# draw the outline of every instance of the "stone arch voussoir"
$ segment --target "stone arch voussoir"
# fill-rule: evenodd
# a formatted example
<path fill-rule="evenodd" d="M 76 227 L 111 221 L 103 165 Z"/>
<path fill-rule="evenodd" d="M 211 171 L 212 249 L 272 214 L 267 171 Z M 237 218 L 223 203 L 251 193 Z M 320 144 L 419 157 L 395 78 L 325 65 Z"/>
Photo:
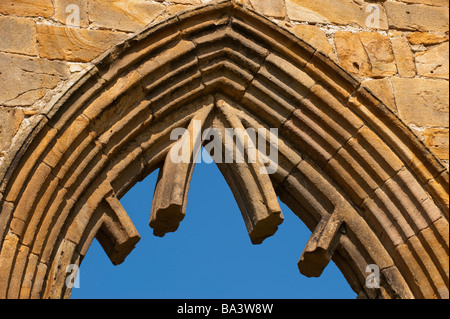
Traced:
<path fill-rule="evenodd" d="M 167 157 L 175 142 L 170 139 L 170 131 L 180 127 L 192 130 L 193 120 L 200 120 L 204 128 L 277 128 L 279 132 L 279 160 L 277 173 L 270 175 L 258 174 L 259 164 L 219 164 L 220 169 L 234 193 L 253 243 L 258 244 L 275 233 L 283 218 L 277 196 L 314 232 L 299 261 L 299 271 L 308 276 L 319 276 L 330 260 L 334 260 L 355 292 L 362 298 L 448 298 L 448 210 L 448 171 L 399 119 L 387 107 L 359 82 L 322 53 L 265 18 L 229 0 L 218 4 L 203 6 L 180 14 L 147 29 L 118 45 L 94 61 L 93 67 L 74 83 L 71 88 L 32 120 L 27 131 L 20 135 L 1 167 L 0 204 L 0 298 L 69 298 L 70 290 L 65 286 L 66 266 L 81 263 L 93 239 L 97 238 L 114 264 L 122 263 L 140 239 L 139 235 L 119 200 L 126 192 L 156 169 L 160 170 L 152 208 L 151 225 L 159 236 L 176 229 L 185 216 L 187 191 L 194 164 L 174 164 Z M 378 265 L 381 273 L 381 288 L 374 290 L 366 286 L 366 267 L 372 264 Z M 203 143 L 203 140 L 187 139 L 189 143 Z"/>

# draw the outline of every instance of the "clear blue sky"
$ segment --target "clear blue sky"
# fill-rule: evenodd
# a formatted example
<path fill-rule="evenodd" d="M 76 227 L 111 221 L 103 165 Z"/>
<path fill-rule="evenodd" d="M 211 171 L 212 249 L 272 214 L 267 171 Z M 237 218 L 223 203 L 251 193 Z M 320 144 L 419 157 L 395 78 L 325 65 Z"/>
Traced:
<path fill-rule="evenodd" d="M 284 204 L 280 202 L 285 220 L 276 234 L 261 245 L 256 246 L 251 244 L 243 219 L 231 191 L 214 163 L 209 165 L 203 163 L 196 165 L 189 193 L 186 217 L 177 232 L 168 234 L 163 238 L 155 237 L 149 225 L 150 209 L 157 176 L 156 171 L 144 181 L 136 185 L 121 201 L 134 223 L 141 236 L 141 240 L 122 265 L 113 266 L 97 241 L 94 241 L 80 268 L 80 288 L 72 289 L 72 299 L 125 299 L 129 298 L 140 299 L 333 299 L 355 299 L 356 296 L 335 264 L 331 262 L 320 278 L 308 278 L 300 274 L 297 267 L 297 262 L 311 233 L 298 218 Z"/>

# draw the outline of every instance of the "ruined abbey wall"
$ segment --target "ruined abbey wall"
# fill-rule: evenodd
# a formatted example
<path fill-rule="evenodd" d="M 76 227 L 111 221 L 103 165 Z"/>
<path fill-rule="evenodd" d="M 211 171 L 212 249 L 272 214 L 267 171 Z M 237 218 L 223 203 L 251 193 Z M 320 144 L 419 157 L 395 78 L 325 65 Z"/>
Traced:
<path fill-rule="evenodd" d="M 204 119 L 205 127 L 218 129 L 250 127 L 280 128 L 279 165 L 273 177 L 257 173 L 259 163 L 235 163 L 219 166 L 238 203 L 253 243 L 257 244 L 274 233 L 282 220 L 277 198 L 287 204 L 313 232 L 300 259 L 298 268 L 303 275 L 318 276 L 332 257 L 360 298 L 448 298 L 448 215 L 449 106 L 448 65 L 448 0 L 363 1 L 359 0 L 180 0 L 166 1 L 134 0 L 0 0 L 0 298 L 66 298 L 71 296 L 61 269 L 81 262 L 95 236 L 114 264 L 121 264 L 140 238 L 119 200 L 136 183 L 160 168 L 152 209 L 151 225 L 157 235 L 174 230 L 183 218 L 193 163 L 172 163 L 167 155 L 174 143 L 169 137 L 171 128 L 190 127 L 195 120 Z M 370 263 L 379 266 L 383 278 L 380 290 L 373 290 L 366 285 L 365 269 Z"/>
<path fill-rule="evenodd" d="M 328 55 L 346 70 L 359 79 L 402 119 L 435 154 L 448 166 L 449 150 L 449 124 L 448 113 L 449 83 L 448 0 L 398 0 L 392 1 L 330 0 L 238 0 L 246 6 L 269 18 Z M 210 1 L 204 0 L 177 0 L 161 1 L 139 0 L 0 0 L 0 162 L 7 151 L 21 126 L 26 126 L 30 118 L 40 113 L 47 103 L 66 88 L 89 67 L 91 61 L 108 49 L 143 29 L 147 25 L 161 21 L 179 12 Z"/>

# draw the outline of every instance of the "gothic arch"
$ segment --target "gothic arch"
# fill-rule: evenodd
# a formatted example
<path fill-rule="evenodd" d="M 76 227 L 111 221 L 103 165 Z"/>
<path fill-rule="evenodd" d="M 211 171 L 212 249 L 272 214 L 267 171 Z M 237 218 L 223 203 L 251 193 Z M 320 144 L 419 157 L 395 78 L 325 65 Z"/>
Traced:
<path fill-rule="evenodd" d="M 448 171 L 397 117 L 359 82 L 320 52 L 263 17 L 233 2 L 227 1 L 220 4 L 208 5 L 180 14 L 147 29 L 115 47 L 96 60 L 93 67 L 54 103 L 33 119 L 27 131 L 17 139 L 1 169 L 0 204 L 0 298 L 68 298 L 71 290 L 65 287 L 65 266 L 82 261 L 94 237 L 98 239 L 113 263 L 121 263 L 140 239 L 138 233 L 118 200 L 134 185 L 155 170 L 161 168 L 152 209 L 152 226 L 158 236 L 175 229 L 183 218 L 192 164 L 176 165 L 165 159 L 175 142 L 170 140 L 171 129 L 178 127 L 190 128 L 193 119 L 201 119 L 204 127 L 279 128 L 279 168 L 273 176 L 257 174 L 258 164 L 227 164 L 219 165 L 238 202 L 252 241 L 257 244 L 273 234 L 283 219 L 277 196 L 314 231 L 299 261 L 299 271 L 308 276 L 319 276 L 332 257 L 354 290 L 362 298 L 448 298 Z M 374 263 L 381 268 L 381 290 L 369 289 L 365 284 L 366 266 Z"/>

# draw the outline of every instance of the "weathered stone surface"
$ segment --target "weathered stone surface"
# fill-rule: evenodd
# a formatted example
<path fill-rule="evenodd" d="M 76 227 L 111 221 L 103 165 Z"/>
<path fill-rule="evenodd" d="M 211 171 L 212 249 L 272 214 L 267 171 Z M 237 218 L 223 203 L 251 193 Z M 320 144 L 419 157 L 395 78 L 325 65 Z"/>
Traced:
<path fill-rule="evenodd" d="M 367 80 L 362 82 L 363 86 L 367 87 L 371 91 L 388 107 L 393 111 L 396 112 L 395 98 L 394 95 L 391 84 L 390 85 L 389 79 L 385 78 L 383 79 Z"/>
<path fill-rule="evenodd" d="M 413 253 L 422 256 L 423 269 L 428 278 L 433 289 L 433 293 L 436 293 L 440 299 L 449 299 L 449 291 L 443 279 L 431 258 L 417 236 L 415 236 L 408 239 L 408 245 Z M 425 298 L 431 298 L 425 295 Z"/>
<path fill-rule="evenodd" d="M 449 131 L 445 129 L 435 128 L 427 128 L 422 133 L 424 142 L 434 153 L 439 158 L 443 160 L 449 160 Z"/>
<path fill-rule="evenodd" d="M 59 82 L 68 78 L 69 74 L 66 63 L 46 60 L 10 54 L 0 53 L 0 85 L 1 89 L 0 100 L 0 104 L 6 105 L 23 106 L 31 105 L 37 100 L 43 97 L 48 90 L 55 88 Z"/>
<path fill-rule="evenodd" d="M 48 17 L 52 16 L 54 10 L 52 0 L 2 0 L 0 3 L 0 13 L 6 15 L 8 14 L 20 16 L 35 16 Z"/>
<path fill-rule="evenodd" d="M 274 189 L 264 164 L 259 161 L 248 162 L 238 159 L 239 155 L 250 159 L 249 152 L 249 145 L 243 152 L 237 151 L 240 145 L 245 145 L 245 129 L 229 103 L 228 99 L 220 99 L 215 103 L 222 114 L 214 119 L 212 126 L 220 131 L 222 142 L 223 156 L 222 163 L 217 163 L 218 167 L 231 189 L 233 193 L 237 203 L 240 208 L 252 243 L 255 244 L 260 244 L 267 238 L 273 235 L 277 230 L 279 225 L 283 222 L 284 218 Z M 236 138 L 236 142 L 225 130 L 230 127 L 241 130 L 235 134 Z"/>
<path fill-rule="evenodd" d="M 369 4 L 363 1 L 341 0 L 334 0 L 332 6 L 328 0 L 286 0 L 287 13 L 289 18 L 296 21 L 303 21 L 315 23 L 327 23 L 327 22 L 345 25 L 357 25 L 361 27 L 367 27 L 369 15 L 371 11 L 367 9 Z M 387 18 L 384 9 L 381 5 L 378 4 L 380 21 L 379 22 L 379 29 L 387 29 Z"/>
<path fill-rule="evenodd" d="M 286 1 L 287 14 L 290 20 L 297 21 L 307 22 L 312 23 L 329 23 L 330 21 L 324 16 L 310 9 L 304 7 L 292 1 Z"/>
<path fill-rule="evenodd" d="M 169 17 L 179 13 L 180 12 L 184 11 L 192 7 L 191 5 L 179 4 L 175 4 L 167 6 L 166 10 L 165 15 Z M 163 20 L 162 16 L 157 18 L 156 19 L 155 21 Z"/>
<path fill-rule="evenodd" d="M 298 37 L 302 39 L 334 60 L 337 60 L 334 52 L 333 47 L 327 38 L 326 34 L 319 28 L 315 26 L 309 25 L 298 25 L 294 27 L 293 31 Z"/>
<path fill-rule="evenodd" d="M 17 131 L 24 117 L 23 111 L 17 109 L 0 107 L 0 156 L 4 155 L 4 152 L 9 145 L 13 137 Z"/>
<path fill-rule="evenodd" d="M 109 48 L 115 44 L 120 42 L 129 36 L 125 33 L 97 30 L 84 30 L 75 28 L 61 27 L 57 27 L 45 25 L 39 25 L 37 29 L 38 34 L 37 36 L 39 48 L 39 52 L 41 57 L 53 60 L 57 59 L 75 62 L 88 62 L 92 60 Z"/>
<path fill-rule="evenodd" d="M 449 89 L 448 82 L 444 80 L 422 79 L 416 78 L 412 79 L 392 78 L 391 81 L 393 85 L 398 111 L 400 118 L 408 124 L 413 124 L 419 126 L 426 126 L 449 127 L 449 101 Z"/>
<path fill-rule="evenodd" d="M 423 4 L 435 6 L 444 6 L 448 7 L 449 5 L 449 1 L 447 0 L 401 0 L 401 2 L 403 2 L 413 4 Z"/>
<path fill-rule="evenodd" d="M 341 66 L 356 76 L 377 78 L 391 76 L 397 73 L 397 69 L 393 53 L 390 45 L 389 38 L 376 32 L 368 32 L 354 33 L 346 32 L 337 32 L 335 36 L 336 49 Z"/>
<path fill-rule="evenodd" d="M 17 247 L 19 244 L 19 238 L 13 234 L 7 234 L 4 238 L 2 245 L 2 249 L 0 255 L 0 259 L 3 261 L 2 266 L 2 270 L 0 273 L 0 299 L 6 299 L 6 289 L 8 285 L 10 272 Z"/>
<path fill-rule="evenodd" d="M 426 32 L 415 32 L 411 33 L 406 36 L 409 41 L 412 45 L 417 45 L 421 44 L 426 45 L 432 45 L 437 44 L 448 41 L 449 37 L 446 35 L 442 34 L 438 34 Z"/>
<path fill-rule="evenodd" d="M 110 196 L 104 199 L 106 210 L 104 220 L 102 227 L 107 230 L 108 238 L 106 241 L 110 244 L 113 243 L 111 249 L 107 253 L 112 263 L 116 265 L 123 263 L 125 259 L 135 247 L 135 246 L 140 239 L 140 236 L 129 216 L 124 208 L 116 197 L 117 196 Z M 101 245 L 105 245 L 104 241 Z M 104 235 L 102 239 L 105 239 Z"/>
<path fill-rule="evenodd" d="M 408 286 L 404 278 L 400 272 L 397 267 L 391 267 L 382 270 L 382 275 L 387 282 L 389 283 L 390 287 L 394 292 L 397 297 L 403 299 L 414 299 L 414 296 Z"/>
<path fill-rule="evenodd" d="M 173 0 L 172 2 L 179 4 L 180 4 L 197 5 L 202 3 L 201 0 Z M 160 0 L 160 1 L 157 2 L 165 2 Z"/>
<path fill-rule="evenodd" d="M 31 295 L 31 291 L 33 284 L 33 279 L 35 274 L 34 271 L 36 269 L 38 262 L 39 257 L 31 253 L 28 257 L 28 261 L 27 268 L 25 269 L 22 287 L 21 287 L 19 299 L 29 299 Z"/>
<path fill-rule="evenodd" d="M 213 108 L 213 103 L 202 111 L 198 112 L 189 125 L 188 129 L 173 147 L 178 150 L 181 149 L 189 149 L 189 152 L 185 153 L 183 157 L 179 163 L 173 160 L 173 148 L 166 157 L 163 167 L 160 169 L 155 189 L 151 211 L 150 225 L 154 230 L 154 235 L 163 237 L 166 233 L 176 231 L 179 226 L 181 221 L 185 218 L 188 193 L 192 176 L 197 158 L 199 156 L 202 140 L 201 133 L 203 124 Z"/>
<path fill-rule="evenodd" d="M 1 200 L 3 199 L 1 193 L 0 196 L 0 209 L 2 212 L 2 214 L 0 214 L 0 233 L 2 237 L 7 233 L 8 229 L 9 220 L 10 216 L 14 209 L 14 205 L 11 203 Z M 4 238 L 0 239 L 0 244 L 2 244 L 4 240 Z"/>
<path fill-rule="evenodd" d="M 20 289 L 22 280 L 22 276 L 25 270 L 28 261 L 28 257 L 30 250 L 30 248 L 24 245 L 20 245 L 18 249 L 17 248 L 18 253 L 16 258 L 17 262 L 11 275 L 10 282 L 11 289 L 9 289 L 7 297 L 9 299 L 18 299 L 20 293 Z"/>
<path fill-rule="evenodd" d="M 335 212 L 331 217 L 327 219 L 323 218 L 319 223 L 307 243 L 298 263 L 298 266 L 301 273 L 309 277 L 320 277 L 323 271 L 330 261 L 339 242 L 340 237 L 342 234 L 340 230 L 343 222 L 341 217 Z"/>
<path fill-rule="evenodd" d="M 260 13 L 266 16 L 278 18 L 282 19 L 284 18 L 286 14 L 285 1 L 283 0 L 249 0 L 255 10 Z"/>
<path fill-rule="evenodd" d="M 61 23 L 69 26 L 80 27 L 85 28 L 89 26 L 88 9 L 88 1 L 80 0 L 55 0 L 55 18 Z"/>
<path fill-rule="evenodd" d="M 438 45 L 429 50 L 424 52 L 416 53 L 415 58 L 417 70 L 418 75 L 426 77 L 441 78 L 449 79 L 449 42 Z"/>
<path fill-rule="evenodd" d="M 37 55 L 36 35 L 35 24 L 32 19 L 24 18 L 19 18 L 4 16 L 0 16 L 0 51 L 4 51 L 14 53 L 18 53 L 28 55 Z"/>
<path fill-rule="evenodd" d="M 437 31 L 444 32 L 448 31 L 449 25 L 449 14 L 448 7 L 436 7 L 417 4 L 408 5 L 400 2 L 386 1 L 384 4 L 387 14 L 390 28 L 396 28 L 404 30 L 431 31 Z"/>
<path fill-rule="evenodd" d="M 94 24 L 74 31 L 81 39 L 59 32 L 67 22 L 64 8 L 69 0 L 52 0 L 56 7 L 55 16 L 27 19 L 45 28 L 40 59 L 0 50 L 0 102 L 11 107 L 0 106 L 0 142 L 3 131 L 11 138 L 22 118 L 35 113 L 18 111 L 17 105 L 31 105 L 37 91 L 58 84 L 58 91 L 70 86 L 70 91 L 50 113 L 22 120 L 21 132 L 11 153 L 0 159 L 0 175 L 9 174 L 0 187 L 0 249 L 0 297 L 68 297 L 71 291 L 64 288 L 65 267 L 69 262 L 77 264 L 101 226 L 99 238 L 114 263 L 121 262 L 135 244 L 137 238 L 117 198 L 164 160 L 172 142 L 169 138 L 171 129 L 188 125 L 192 115 L 206 106 L 203 102 L 188 106 L 202 94 L 215 101 L 214 117 L 206 120 L 208 127 L 282 127 L 279 148 L 281 157 L 275 177 L 260 174 L 260 165 L 240 165 L 221 166 L 236 197 L 254 243 L 258 243 L 274 232 L 282 220 L 277 195 L 285 201 L 316 235 L 334 234 L 315 227 L 318 221 L 332 213 L 335 201 L 341 203 L 342 195 L 354 201 L 344 210 L 346 218 L 335 261 L 360 297 L 410 297 L 409 287 L 413 287 L 414 297 L 448 296 L 448 244 L 448 174 L 409 131 L 367 91 L 366 86 L 394 111 L 401 102 L 401 114 L 431 150 L 447 150 L 446 154 L 435 154 L 448 159 L 448 120 L 448 87 L 448 81 L 415 77 L 410 75 L 412 41 L 427 42 L 412 48 L 420 56 L 433 53 L 428 45 L 443 43 L 429 35 L 444 36 L 443 32 L 430 33 L 418 40 L 404 40 L 409 33 L 396 29 L 378 34 L 367 32 L 346 41 L 355 48 L 355 57 L 338 59 L 349 65 L 342 69 L 327 58 L 334 51 L 328 41 L 337 31 L 348 30 L 358 34 L 370 13 L 365 10 L 370 3 L 362 0 L 347 1 L 295 0 L 296 10 L 290 14 L 300 21 L 308 16 L 330 24 L 318 26 L 297 26 L 287 18 L 283 21 L 271 20 L 289 28 L 325 54 L 308 50 L 297 59 L 301 43 L 263 18 L 229 3 L 216 5 L 188 12 L 188 27 L 175 18 L 136 36 L 142 44 L 134 40 L 116 48 L 111 56 L 95 68 L 88 79 L 66 81 L 69 72 L 90 64 L 56 61 L 49 59 L 90 59 L 83 50 L 93 55 L 107 48 L 99 34 L 116 33 L 117 25 L 129 28 L 132 22 L 138 31 L 144 27 L 145 9 L 137 19 L 135 4 L 166 8 L 152 21 L 163 21 L 170 15 L 197 4 L 200 0 L 147 1 L 142 0 L 122 1 L 91 0 L 86 8 L 87 1 L 73 0 L 82 9 L 81 26 L 87 26 L 88 15 L 107 20 L 110 25 Z M 335 243 L 331 236 L 329 241 L 310 241 L 303 257 L 309 255 L 310 273 L 318 272 L 328 261 Z M 365 289 L 365 268 L 369 261 L 380 266 L 383 286 L 378 294 Z M 230 39 L 215 31 L 228 20 L 229 12 L 237 14 L 231 28 L 236 35 Z M 361 84 L 344 70 L 364 62 Z M 169 169 L 166 185 L 171 185 L 173 175 L 184 192 L 187 178 Z M 405 239 L 414 237 L 422 229 L 420 240 L 403 245 Z M 86 201 L 92 208 L 73 217 Z M 210 65 L 212 72 L 198 72 L 199 46 L 202 71 Z M 440 0 L 422 0 L 438 9 Z M 98 3 L 105 7 L 103 11 L 89 12 Z M 185 38 L 178 45 L 174 42 L 181 30 Z M 34 130 L 26 141 L 22 129 Z M 45 103 L 43 99 L 31 109 L 35 112 Z M 216 90 L 225 90 L 231 97 L 223 97 Z M 191 31 L 209 25 L 201 34 Z M 343 48 L 339 49 L 351 56 L 352 48 Z M 143 61 L 136 69 L 127 64 Z M 419 0 L 399 0 L 416 5 Z M 35 127 L 35 118 L 42 120 L 42 125 Z M 107 199 L 113 189 L 118 197 Z M 353 205 L 361 205 L 359 213 L 353 210 Z M 251 7 L 249 0 L 236 0 Z M 161 191 L 161 198 L 168 199 L 167 192 Z M 266 0 L 269 6 L 280 2 Z M 18 112 L 6 115 L 5 110 Z M 306 156 L 301 163 L 300 152 Z"/>
<path fill-rule="evenodd" d="M 142 0 L 133 0 L 127 1 L 123 0 L 119 1 L 101 0 L 91 0 L 89 3 L 89 19 L 94 27 L 105 28 L 123 31 L 134 32 L 141 30 L 148 24 L 152 22 L 165 11 L 165 7 L 163 4 Z"/>
<path fill-rule="evenodd" d="M 391 39 L 392 48 L 394 53 L 396 63 L 397 63 L 398 74 L 402 77 L 410 78 L 416 76 L 416 68 L 413 55 L 410 46 L 408 42 L 405 38 L 401 37 L 397 37 Z"/>

